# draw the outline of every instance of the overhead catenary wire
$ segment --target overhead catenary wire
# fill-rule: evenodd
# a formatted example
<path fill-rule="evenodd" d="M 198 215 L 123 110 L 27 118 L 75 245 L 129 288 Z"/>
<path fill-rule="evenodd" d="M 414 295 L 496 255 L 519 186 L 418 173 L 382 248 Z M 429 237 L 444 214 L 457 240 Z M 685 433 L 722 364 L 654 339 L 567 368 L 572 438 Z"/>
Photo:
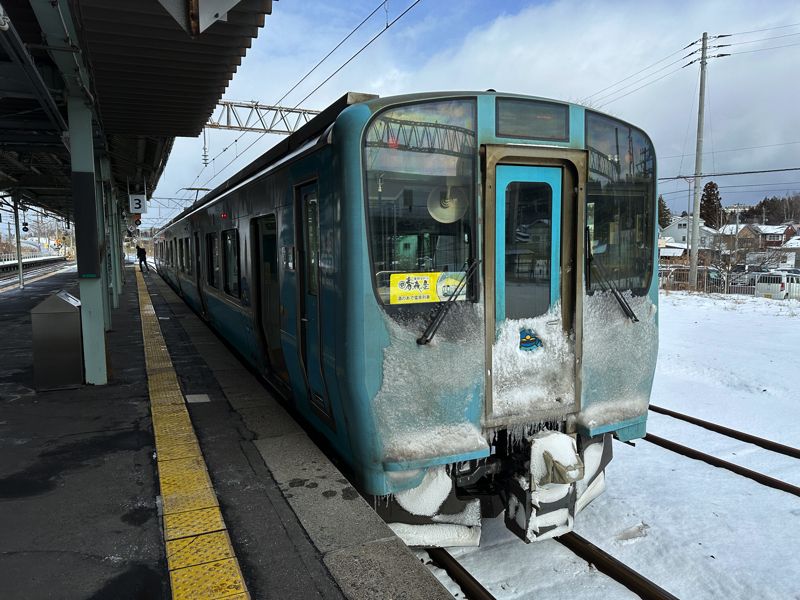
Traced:
<path fill-rule="evenodd" d="M 320 60 L 272 105 L 278 105 L 305 80 L 366 23 L 385 5 L 385 0 L 381 0 L 372 11 Z M 198 181 L 210 163 L 213 167 L 214 162 L 232 146 L 236 144 L 247 132 L 243 132 L 236 137 L 233 141 L 228 144 L 207 163 L 200 170 L 189 187 L 193 187 L 196 182 Z M 190 198 L 191 193 L 189 192 L 183 197 L 184 201 Z M 259 139 L 265 135 L 262 134 Z"/>
<path fill-rule="evenodd" d="M 322 87 L 326 83 L 337 74 L 346 66 L 387 31 L 392 26 L 423 0 L 416 0 L 394 19 L 388 23 L 384 29 L 374 36 L 346 61 L 292 108 L 296 108 Z M 267 132 L 261 134 L 248 145 L 244 150 L 225 165 L 204 183 L 202 187 L 205 187 L 238 159 L 243 154 L 259 141 Z"/>

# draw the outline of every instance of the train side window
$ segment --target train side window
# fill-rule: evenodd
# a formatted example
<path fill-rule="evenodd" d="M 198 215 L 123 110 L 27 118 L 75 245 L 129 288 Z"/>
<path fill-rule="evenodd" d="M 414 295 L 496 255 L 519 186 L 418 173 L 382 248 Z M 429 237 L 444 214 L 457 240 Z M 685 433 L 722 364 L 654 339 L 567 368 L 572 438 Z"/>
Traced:
<path fill-rule="evenodd" d="M 304 215 L 306 225 L 304 229 L 305 239 L 305 272 L 307 280 L 307 293 L 314 295 L 318 295 L 319 237 L 319 214 L 316 185 L 304 187 L 301 191 Z"/>
<path fill-rule="evenodd" d="M 218 288 L 220 283 L 219 272 L 220 267 L 219 262 L 218 234 L 214 232 L 206 235 L 206 253 L 207 275 L 207 282 L 210 286 Z"/>
<path fill-rule="evenodd" d="M 185 272 L 190 275 L 192 274 L 192 265 L 190 245 L 190 240 L 188 237 L 183 239 L 184 247 L 184 264 Z"/>
<path fill-rule="evenodd" d="M 177 240 L 178 248 L 178 266 L 181 271 L 185 271 L 185 263 L 184 248 L 183 239 Z"/>
<path fill-rule="evenodd" d="M 240 298 L 239 269 L 238 231 L 234 229 L 222 231 L 223 264 L 224 266 L 223 272 L 224 282 L 223 290 L 229 295 Z"/>

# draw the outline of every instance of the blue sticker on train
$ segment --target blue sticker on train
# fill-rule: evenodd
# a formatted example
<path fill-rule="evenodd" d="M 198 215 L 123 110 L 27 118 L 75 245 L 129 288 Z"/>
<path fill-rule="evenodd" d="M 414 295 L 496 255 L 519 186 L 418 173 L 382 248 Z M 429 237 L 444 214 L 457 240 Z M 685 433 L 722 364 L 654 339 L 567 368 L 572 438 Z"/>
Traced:
<path fill-rule="evenodd" d="M 535 332 L 529 329 L 522 329 L 520 332 L 520 349 L 524 351 L 533 351 L 544 346 L 542 341 Z"/>

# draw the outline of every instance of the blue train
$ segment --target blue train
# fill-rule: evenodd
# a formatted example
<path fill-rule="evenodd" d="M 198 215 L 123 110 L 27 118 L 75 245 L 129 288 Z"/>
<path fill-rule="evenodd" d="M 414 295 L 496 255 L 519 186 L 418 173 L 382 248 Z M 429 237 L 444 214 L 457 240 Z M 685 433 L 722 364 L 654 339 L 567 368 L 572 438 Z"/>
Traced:
<path fill-rule="evenodd" d="M 653 144 L 642 130 L 619 120 L 574 104 L 492 91 L 433 93 L 381 98 L 351 92 L 173 220 L 154 239 L 159 273 L 256 369 L 285 393 L 286 401 L 329 442 L 393 529 L 411 545 L 467 545 L 479 542 L 481 518 L 505 514 L 506 525 L 526 542 L 569 532 L 576 514 L 604 489 L 612 436 L 625 441 L 643 436 L 657 351 L 657 292 L 656 165 Z"/>

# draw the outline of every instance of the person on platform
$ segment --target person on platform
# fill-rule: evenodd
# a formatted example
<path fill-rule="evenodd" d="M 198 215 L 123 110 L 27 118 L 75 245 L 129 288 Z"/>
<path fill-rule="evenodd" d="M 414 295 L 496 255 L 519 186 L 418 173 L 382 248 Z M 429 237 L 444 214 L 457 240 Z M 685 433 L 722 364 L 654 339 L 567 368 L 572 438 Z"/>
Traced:
<path fill-rule="evenodd" d="M 149 268 L 147 264 L 146 257 L 146 251 L 144 248 L 137 245 L 136 248 L 136 252 L 141 272 L 149 271 Z"/>

